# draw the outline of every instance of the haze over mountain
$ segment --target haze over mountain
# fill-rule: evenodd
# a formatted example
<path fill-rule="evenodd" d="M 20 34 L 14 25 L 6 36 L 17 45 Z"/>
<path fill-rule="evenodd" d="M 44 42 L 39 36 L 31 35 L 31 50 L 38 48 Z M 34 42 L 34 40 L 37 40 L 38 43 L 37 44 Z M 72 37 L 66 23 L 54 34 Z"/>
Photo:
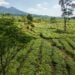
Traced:
<path fill-rule="evenodd" d="M 6 14 L 7 13 L 11 14 L 11 15 L 26 15 L 29 14 L 29 13 L 20 10 L 21 10 L 14 7 L 5 7 L 5 6 L 0 6 L 0 14 L 3 14 L 4 13 Z M 41 17 L 49 17 L 47 15 L 37 15 L 37 14 L 32 14 L 34 16 L 40 17 L 41 16 Z M 31 13 L 30 13 L 31 14 Z"/>
<path fill-rule="evenodd" d="M 2 6 L 0 6 L 0 13 L 8 13 L 14 15 L 26 15 L 27 13 L 15 8 L 16 7 L 9 7 L 9 8 Z"/>

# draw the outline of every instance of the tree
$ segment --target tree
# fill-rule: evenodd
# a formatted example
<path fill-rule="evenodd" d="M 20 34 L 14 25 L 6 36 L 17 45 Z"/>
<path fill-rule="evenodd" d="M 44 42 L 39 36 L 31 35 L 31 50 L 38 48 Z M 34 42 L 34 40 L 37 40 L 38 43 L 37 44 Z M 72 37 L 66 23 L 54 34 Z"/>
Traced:
<path fill-rule="evenodd" d="M 51 23 L 56 23 L 56 18 L 55 17 L 51 17 L 50 20 Z"/>
<path fill-rule="evenodd" d="M 75 9 L 75 4 L 72 2 L 75 0 L 59 0 L 59 4 L 61 5 L 62 15 L 62 16 L 64 19 L 64 31 L 66 32 L 67 25 L 67 21 L 70 16 L 73 15 L 74 7 Z"/>
<path fill-rule="evenodd" d="M 4 17 L 0 17 L 0 75 L 7 75 L 8 67 L 9 63 L 12 63 L 9 61 L 11 61 L 14 56 L 15 58 L 15 56 L 17 52 L 25 47 L 25 43 L 28 44 L 26 43 L 30 42 L 30 39 L 31 41 L 33 37 L 30 36 L 21 31 L 20 28 L 17 27 L 17 25 L 15 25 L 15 21 L 14 18 L 10 17 L 2 16 Z M 13 52 L 11 52 L 11 47 L 13 50 Z"/>
<path fill-rule="evenodd" d="M 31 14 L 28 14 L 27 16 L 28 24 L 32 24 L 33 20 L 33 18 Z"/>
<path fill-rule="evenodd" d="M 0 40 L 0 63 L 1 67 L 0 65 L 1 69 L 2 75 L 6 75 L 5 70 L 5 66 L 4 62 L 5 64 L 5 59 L 4 54 L 5 54 L 7 49 L 6 49 L 8 46 L 8 41 L 6 39 L 6 35 L 5 37 L 6 33 L 5 35 L 6 31 L 8 35 L 8 31 L 11 32 L 8 30 L 10 26 L 14 24 L 14 20 L 11 18 L 6 18 L 2 17 L 1 19 L 0 17 L 0 37 L 1 35 Z"/>

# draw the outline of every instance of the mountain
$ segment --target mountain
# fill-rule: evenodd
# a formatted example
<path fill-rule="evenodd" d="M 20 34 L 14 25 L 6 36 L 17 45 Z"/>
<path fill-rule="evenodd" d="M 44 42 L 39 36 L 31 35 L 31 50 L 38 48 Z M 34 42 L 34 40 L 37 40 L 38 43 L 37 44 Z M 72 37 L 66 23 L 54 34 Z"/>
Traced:
<path fill-rule="evenodd" d="M 8 13 L 14 15 L 26 15 L 27 13 L 15 8 L 16 7 L 5 8 L 7 7 L 0 6 L 0 11 L 1 15 L 3 13 Z"/>
<path fill-rule="evenodd" d="M 12 15 L 25 15 L 29 14 L 29 13 L 22 11 L 14 7 L 7 8 L 7 7 L 0 6 L 0 14 L 4 14 L 8 13 Z M 32 14 L 32 16 L 37 17 L 41 17 L 44 18 L 42 17 L 48 18 L 51 16 L 43 15 Z"/>

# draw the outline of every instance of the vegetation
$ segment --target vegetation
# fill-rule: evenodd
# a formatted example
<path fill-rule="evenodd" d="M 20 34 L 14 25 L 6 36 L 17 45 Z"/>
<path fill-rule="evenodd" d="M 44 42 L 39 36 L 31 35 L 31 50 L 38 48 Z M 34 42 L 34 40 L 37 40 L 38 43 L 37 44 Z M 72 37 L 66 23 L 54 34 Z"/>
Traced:
<path fill-rule="evenodd" d="M 66 33 L 62 33 L 63 29 L 63 19 L 61 18 L 57 18 L 51 17 L 53 18 L 47 17 L 32 17 L 31 15 L 25 16 L 15 16 L 9 15 L 11 16 L 5 15 L 6 16 L 1 15 L 0 18 L 0 75 L 75 75 L 75 19 L 70 19 L 69 24 L 68 26 L 67 24 L 67 31 Z M 31 28 L 26 28 L 29 26 Z M 59 30 L 61 32 L 56 32 Z M 33 27 L 32 25 L 33 23 Z"/>
<path fill-rule="evenodd" d="M 75 9 L 75 4 L 72 2 L 75 0 L 59 0 L 59 4 L 61 5 L 62 15 L 62 16 L 64 19 L 64 31 L 66 32 L 67 25 L 66 27 L 67 24 L 67 21 L 72 14 L 73 16 L 74 7 Z"/>
<path fill-rule="evenodd" d="M 50 22 L 52 23 L 56 23 L 56 18 L 55 17 L 51 17 Z"/>
<path fill-rule="evenodd" d="M 31 14 L 28 14 L 27 16 L 28 24 L 32 24 L 33 18 Z"/>

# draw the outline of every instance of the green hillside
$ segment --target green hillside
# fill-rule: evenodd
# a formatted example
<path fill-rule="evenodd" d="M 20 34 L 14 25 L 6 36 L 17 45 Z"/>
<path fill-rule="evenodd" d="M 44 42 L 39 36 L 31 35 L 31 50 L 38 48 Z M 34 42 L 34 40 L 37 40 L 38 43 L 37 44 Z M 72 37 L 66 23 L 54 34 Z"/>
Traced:
<path fill-rule="evenodd" d="M 28 24 L 27 21 L 28 21 L 26 17 L 22 16 L 1 16 L 0 19 L 0 75 L 75 75 L 75 21 L 74 19 L 70 19 L 68 23 L 67 21 L 67 32 L 62 31 L 64 30 L 64 28 L 63 19 L 59 18 L 56 18 L 56 21 L 52 22 L 50 18 L 40 18 L 34 17 L 33 22 L 33 24 Z"/>

